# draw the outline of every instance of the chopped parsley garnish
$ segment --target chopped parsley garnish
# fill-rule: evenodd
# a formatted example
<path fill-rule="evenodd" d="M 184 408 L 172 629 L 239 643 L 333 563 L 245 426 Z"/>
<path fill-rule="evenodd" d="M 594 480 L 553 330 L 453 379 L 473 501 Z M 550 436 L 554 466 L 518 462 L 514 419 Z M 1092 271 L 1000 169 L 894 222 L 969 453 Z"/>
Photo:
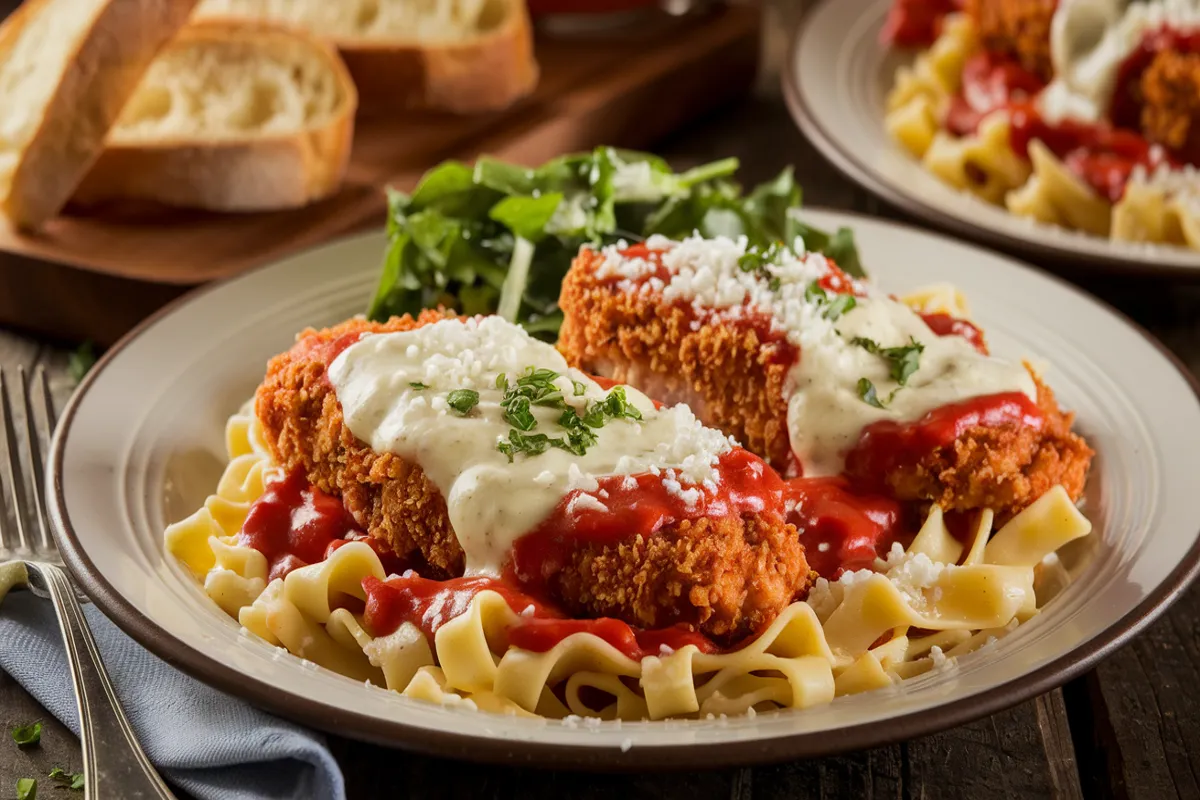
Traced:
<path fill-rule="evenodd" d="M 602 428 L 609 419 L 624 419 L 642 420 L 642 414 L 637 408 L 628 403 L 624 386 L 615 386 L 604 399 L 593 403 L 588 407 L 583 419 L 584 424 L 592 428 Z"/>
<path fill-rule="evenodd" d="M 909 378 L 918 370 L 920 357 L 924 349 L 924 345 L 911 336 L 909 345 L 882 349 L 876 341 L 862 337 L 855 337 L 850 343 L 859 346 L 871 353 L 876 355 L 888 362 L 890 377 L 900 386 L 904 386 Z"/>
<path fill-rule="evenodd" d="M 85 778 L 84 773 L 80 772 L 74 773 L 67 773 L 62 768 L 54 767 L 47 776 L 53 780 L 61 787 L 76 791 L 84 790 L 85 785 Z"/>
<path fill-rule="evenodd" d="M 476 390 L 463 389 L 459 389 L 450 392 L 447 397 L 447 404 L 459 414 L 464 415 L 468 414 L 479 402 L 479 394 Z"/>
<path fill-rule="evenodd" d="M 523 454 L 531 456 L 542 454 L 550 448 L 552 442 L 549 436 L 542 434 L 527 435 L 515 429 L 510 431 L 508 442 L 500 441 L 496 449 L 508 456 L 510 463 L 516 454 Z"/>
<path fill-rule="evenodd" d="M 823 313 L 823 316 L 831 321 L 835 321 L 843 315 L 856 307 L 857 301 L 854 295 L 848 294 L 838 294 L 835 299 L 831 301 Z"/>
<path fill-rule="evenodd" d="M 864 377 L 859 380 L 857 386 L 858 394 L 860 398 L 869 405 L 881 409 L 886 408 L 878 398 L 876 388 L 870 380 Z"/>
<path fill-rule="evenodd" d="M 428 385 L 418 381 L 409 382 L 409 386 L 415 389 L 420 390 L 424 390 L 429 388 Z"/>
<path fill-rule="evenodd" d="M 814 281 L 805 288 L 805 301 L 818 306 L 825 306 L 821 316 L 833 322 L 857 306 L 857 298 L 851 294 L 834 294 L 831 300 L 829 292 Z"/>
<path fill-rule="evenodd" d="M 18 746 L 23 747 L 39 744 L 43 726 L 39 720 L 32 723 L 15 727 L 11 729 L 11 735 L 13 740 Z"/>
<path fill-rule="evenodd" d="M 774 242 L 764 248 L 750 247 L 738 260 L 738 267 L 745 272 L 754 272 L 765 278 L 769 276 L 768 267 L 777 263 L 778 259 L 784 248 L 779 242 Z"/>
<path fill-rule="evenodd" d="M 536 427 L 537 421 L 532 413 L 529 398 L 517 396 L 508 399 L 502 403 L 504 410 L 504 419 L 518 430 L 529 431 Z"/>
<path fill-rule="evenodd" d="M 513 426 L 506 441 L 499 441 L 496 448 L 512 461 L 518 453 L 529 456 L 540 455 L 553 447 L 581 456 L 598 440 L 594 431 L 614 419 L 641 420 L 643 415 L 636 407 L 629 403 L 623 386 L 614 387 L 603 399 L 589 403 L 582 414 L 567 402 L 555 381 L 562 377 L 553 370 L 530 367 L 512 384 L 502 374 L 495 384 L 506 392 L 500 404 L 504 410 L 503 419 Z M 556 423 L 565 435 L 556 437 L 543 433 L 531 433 L 539 424 L 532 407 L 543 407 L 561 411 Z M 586 384 L 572 379 L 574 397 L 586 394 Z"/>
<path fill-rule="evenodd" d="M 17 780 L 16 785 L 16 800 L 36 800 L 37 792 L 37 783 L 36 779 L 28 778 L 22 778 Z"/>

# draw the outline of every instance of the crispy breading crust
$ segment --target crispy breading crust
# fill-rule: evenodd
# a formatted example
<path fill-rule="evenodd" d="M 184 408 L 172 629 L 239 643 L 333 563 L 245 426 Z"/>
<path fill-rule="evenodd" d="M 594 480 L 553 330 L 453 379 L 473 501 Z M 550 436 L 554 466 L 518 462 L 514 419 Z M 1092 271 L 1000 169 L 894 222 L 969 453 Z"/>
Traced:
<path fill-rule="evenodd" d="M 1017 425 L 971 427 L 952 444 L 929 453 L 915 454 L 884 476 L 864 475 L 854 476 L 869 484 L 877 484 L 881 479 L 887 490 L 899 500 L 932 501 L 947 510 L 993 509 L 1001 522 L 1060 483 L 1074 500 L 1082 494 L 1093 452 L 1082 438 L 1070 431 L 1075 415 L 1060 411 L 1052 391 L 1035 376 L 1038 406 L 1044 416 L 1041 429 Z"/>
<path fill-rule="evenodd" d="M 1200 157 L 1200 53 L 1183 54 L 1167 50 L 1158 53 L 1141 77 L 1140 84 L 1142 98 L 1141 127 L 1147 139 L 1189 159 Z"/>
<path fill-rule="evenodd" d="M 976 22 L 982 43 L 987 50 L 1006 54 L 1016 58 L 1025 69 L 1048 81 L 1054 76 L 1050 52 L 1050 28 L 1059 0 L 965 0 L 964 9 Z"/>
<path fill-rule="evenodd" d="M 377 453 L 355 437 L 345 425 L 341 406 L 326 377 L 327 363 L 318 349 L 319 345 L 362 332 L 395 332 L 409 330 L 443 319 L 445 314 L 429 311 L 414 320 L 407 315 L 379 325 L 356 318 L 320 332 L 309 328 L 298 335 L 295 348 L 270 360 L 266 377 L 257 392 L 255 410 L 274 460 L 289 470 L 303 467 L 310 482 L 324 492 L 341 496 L 348 511 L 371 535 L 385 540 L 397 555 L 419 553 L 435 573 L 431 578 L 461 575 L 465 558 L 450 525 L 443 497 L 418 466 L 390 453 Z"/>
<path fill-rule="evenodd" d="M 550 586 L 555 599 L 574 614 L 617 617 L 633 625 L 653 627 L 687 621 L 717 640 L 732 642 L 757 630 L 809 589 L 810 573 L 794 526 L 771 514 L 679 522 L 649 536 L 614 545 L 581 545 L 568 568 L 556 575 Z M 404 316 L 380 325 L 354 319 L 327 330 L 304 330 L 293 349 L 273 359 L 256 396 L 256 412 L 274 459 L 288 469 L 303 468 L 310 482 L 324 491 L 341 496 L 347 509 L 369 534 L 385 541 L 400 555 L 418 553 L 429 565 L 428 576 L 444 578 L 463 574 L 464 555 L 452 529 L 442 495 L 418 466 L 390 453 L 376 453 L 347 429 L 340 404 L 325 375 L 330 351 L 322 347 L 350 334 L 409 330 L 443 318 L 443 313 L 425 312 L 416 320 Z"/>
<path fill-rule="evenodd" d="M 683 521 L 646 539 L 641 536 L 620 545 L 586 548 L 575 554 L 571 567 L 556 576 L 556 595 L 567 600 L 570 610 L 617 617 L 650 629 L 685 623 L 698 625 L 712 637 L 730 642 L 751 634 L 768 625 L 787 604 L 806 593 L 812 578 L 795 527 L 777 516 L 761 515 L 742 519 L 731 517 Z"/>
<path fill-rule="evenodd" d="M 629 291 L 594 275 L 601 259 L 595 253 L 582 253 L 565 278 L 560 303 L 565 315 L 558 347 L 571 364 L 631 383 L 664 402 L 690 402 L 704 423 L 722 429 L 782 470 L 791 459 L 787 427 L 786 377 L 792 362 L 780 362 L 777 351 L 763 352 L 756 333 L 735 323 L 709 322 L 693 325 L 692 311 L 649 291 Z M 1081 496 L 1093 451 L 1070 430 L 1074 415 L 1061 412 L 1050 389 L 1038 380 L 1038 403 L 1046 418 L 1041 430 L 1012 426 L 970 428 L 953 446 L 928 453 L 914 453 L 912 461 L 888 476 L 854 476 L 903 500 L 941 502 L 945 508 L 966 509 L 992 508 L 1002 519 L 1022 509 L 1056 484 L 1063 484 L 1074 500 Z"/>
<path fill-rule="evenodd" d="M 594 277 L 602 258 L 596 253 L 584 250 L 576 259 L 563 284 L 559 302 L 565 316 L 557 346 L 569 363 L 583 370 L 641 388 L 663 403 L 687 402 L 702 421 L 733 436 L 749 450 L 763 456 L 774 468 L 785 472 L 792 462 L 787 425 L 786 379 L 794 358 L 794 349 L 781 342 L 764 343 L 753 327 L 713 324 L 694 325 L 695 316 L 689 310 L 658 295 L 620 291 L 613 284 Z"/>

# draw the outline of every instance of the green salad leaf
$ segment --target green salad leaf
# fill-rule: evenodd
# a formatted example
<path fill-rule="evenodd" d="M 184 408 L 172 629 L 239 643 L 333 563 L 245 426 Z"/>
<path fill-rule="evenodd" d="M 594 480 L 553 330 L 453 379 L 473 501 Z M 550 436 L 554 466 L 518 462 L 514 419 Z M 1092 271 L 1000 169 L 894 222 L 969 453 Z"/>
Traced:
<path fill-rule="evenodd" d="M 800 236 L 808 249 L 823 252 L 854 277 L 863 275 L 851 230 L 844 228 L 830 234 L 803 223 L 796 212 L 803 197 L 790 168 L 746 194 L 732 178 L 738 167 L 737 159 L 724 159 L 677 173 L 662 158 L 645 153 L 600 147 L 591 152 L 562 156 L 533 169 L 485 157 L 472 167 L 456 161 L 444 162 L 428 172 L 411 194 L 388 192 L 387 245 L 378 286 L 367 315 L 377 321 L 442 305 L 467 315 L 495 313 L 523 325 L 531 334 L 553 341 L 563 318 L 557 304 L 563 278 L 581 246 L 601 247 L 622 240 L 633 243 L 657 233 L 676 239 L 691 235 L 744 237 L 762 253 L 773 247 L 791 247 Z"/>

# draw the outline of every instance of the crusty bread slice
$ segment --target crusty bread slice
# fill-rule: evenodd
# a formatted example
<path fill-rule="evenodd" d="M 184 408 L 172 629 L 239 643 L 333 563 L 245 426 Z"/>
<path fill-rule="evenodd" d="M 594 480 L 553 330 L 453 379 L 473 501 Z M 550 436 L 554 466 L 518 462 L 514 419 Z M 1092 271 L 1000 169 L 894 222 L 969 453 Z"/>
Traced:
<path fill-rule="evenodd" d="M 213 15 L 268 19 L 303 28 L 334 43 L 339 48 L 358 87 L 362 109 L 370 114 L 407 107 L 428 107 L 468 113 L 502 109 L 529 93 L 538 82 L 531 25 L 524 0 L 203 0 L 197 11 L 198 18 Z"/>
<path fill-rule="evenodd" d="M 0 26 L 0 208 L 20 228 L 36 228 L 56 214 L 102 149 L 105 136 L 146 69 L 163 46 L 186 22 L 197 0 L 30 0 Z"/>
<path fill-rule="evenodd" d="M 165 204 L 225 211 L 254 211 L 298 207 L 330 195 L 339 187 L 350 155 L 357 98 L 353 81 L 334 48 L 304 31 L 258 22 L 214 19 L 186 27 L 151 66 L 109 136 L 105 150 L 76 192 L 75 201 L 85 203 L 116 198 L 150 200 Z"/>

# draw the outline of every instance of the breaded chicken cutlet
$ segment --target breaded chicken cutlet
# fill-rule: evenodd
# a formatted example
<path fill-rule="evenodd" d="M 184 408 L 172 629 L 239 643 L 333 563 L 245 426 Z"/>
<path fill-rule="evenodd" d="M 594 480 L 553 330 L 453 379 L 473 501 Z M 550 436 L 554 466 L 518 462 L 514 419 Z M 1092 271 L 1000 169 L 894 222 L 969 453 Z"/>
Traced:
<path fill-rule="evenodd" d="M 640 627 L 659 628 L 680 623 L 689 624 L 718 641 L 734 641 L 757 631 L 807 590 L 811 575 L 795 527 L 769 508 L 764 513 L 714 514 L 694 519 L 668 520 L 651 533 L 612 541 L 581 541 L 571 549 L 563 568 L 545 578 L 551 600 L 576 616 L 611 616 Z M 362 529 L 399 555 L 417 554 L 428 566 L 427 577 L 446 578 L 463 575 L 466 558 L 450 519 L 446 499 L 420 465 L 390 452 L 377 452 L 351 432 L 328 374 L 336 355 L 366 333 L 408 332 L 447 319 L 449 315 L 427 311 L 415 320 L 407 316 L 379 324 L 354 319 L 328 329 L 303 331 L 291 350 L 273 359 L 256 396 L 256 413 L 273 458 L 287 469 L 302 469 L 311 483 L 323 491 L 339 497 Z"/>
<path fill-rule="evenodd" d="M 1139 122 L 1143 135 L 1151 142 L 1162 146 L 1188 163 L 1200 163 L 1200 52 L 1180 53 L 1168 48 L 1156 54 L 1139 81 L 1140 98 L 1142 102 Z"/>
<path fill-rule="evenodd" d="M 1048 82 L 1053 76 L 1050 47 L 1050 29 L 1059 0 L 964 0 L 964 10 L 975 21 L 982 44 L 987 50 L 1015 58 L 1023 68 Z"/>
<path fill-rule="evenodd" d="M 789 268 L 813 283 L 788 295 L 789 271 L 777 267 L 747 271 L 745 257 L 724 254 L 725 273 L 714 263 L 678 267 L 640 246 L 630 251 L 581 252 L 564 282 L 560 303 L 565 315 L 558 346 L 568 361 L 581 369 L 625 381 L 666 402 L 688 402 L 705 423 L 724 430 L 786 474 L 808 474 L 809 466 L 795 455 L 788 411 L 798 381 L 793 369 L 804 357 L 803 334 L 787 337 L 788 320 L 827 320 L 835 306 L 866 305 L 862 297 L 851 299 L 855 284 L 830 262 L 815 273 L 806 265 L 795 261 Z M 1025 419 L 984 420 L 988 424 L 966 424 L 951 441 L 904 451 L 884 459 L 852 456 L 844 465 L 845 474 L 859 484 L 906 501 L 936 502 L 953 510 L 993 509 L 1002 519 L 1022 509 L 1058 483 L 1076 500 L 1082 493 L 1092 451 L 1071 429 L 1073 416 L 1060 411 L 1050 389 L 1031 374 L 1025 379 L 1036 402 L 1037 425 Z M 840 401 L 841 406 L 886 402 L 873 384 L 867 394 L 859 381 L 859 394 Z M 894 358 L 892 364 L 902 368 L 905 348 L 883 348 L 879 342 L 855 339 L 860 346 Z M 925 327 L 909 313 L 908 331 Z M 842 449 L 852 453 L 857 434 Z M 723 310 L 705 305 L 715 297 Z M 931 330 L 923 328 L 927 343 L 935 336 Z M 911 390 L 897 386 L 894 397 Z"/>

